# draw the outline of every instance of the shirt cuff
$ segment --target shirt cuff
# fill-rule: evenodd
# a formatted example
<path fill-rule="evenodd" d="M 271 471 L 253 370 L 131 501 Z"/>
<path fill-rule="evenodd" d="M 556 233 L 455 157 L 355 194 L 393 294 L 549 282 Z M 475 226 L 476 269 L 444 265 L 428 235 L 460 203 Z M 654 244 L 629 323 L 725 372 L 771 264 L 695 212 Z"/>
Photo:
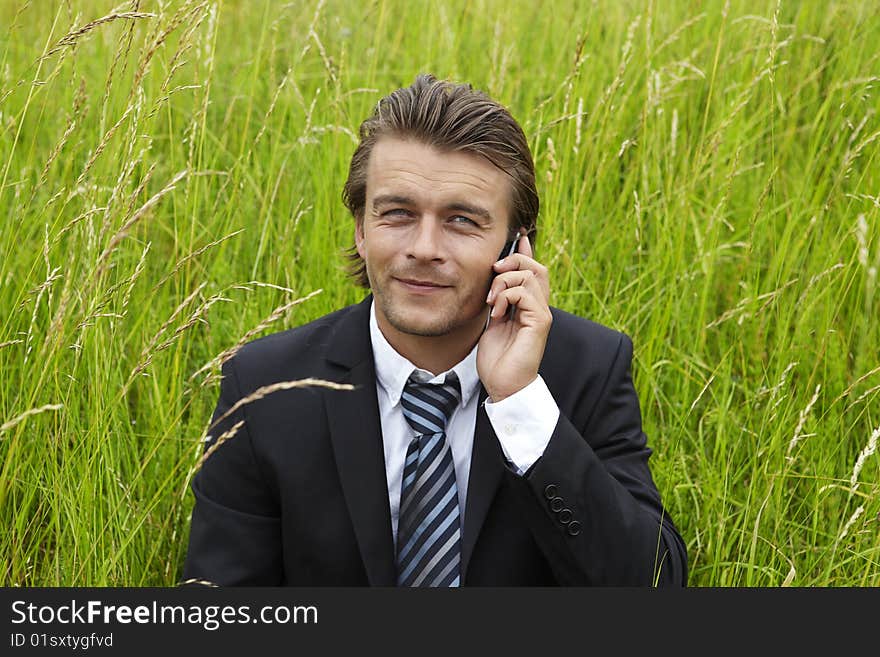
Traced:
<path fill-rule="evenodd" d="M 498 438 L 505 456 L 515 467 L 519 475 L 523 474 L 541 457 L 547 446 L 558 421 L 559 408 L 542 378 L 539 374 L 534 381 L 516 393 L 498 402 L 485 402 L 484 406 L 492 426 Z"/>

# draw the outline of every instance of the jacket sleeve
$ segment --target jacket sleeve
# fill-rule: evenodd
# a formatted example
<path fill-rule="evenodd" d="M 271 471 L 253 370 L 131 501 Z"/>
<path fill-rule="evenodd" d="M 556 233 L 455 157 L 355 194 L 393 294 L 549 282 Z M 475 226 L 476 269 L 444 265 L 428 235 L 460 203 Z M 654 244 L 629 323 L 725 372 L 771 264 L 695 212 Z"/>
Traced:
<path fill-rule="evenodd" d="M 508 479 L 520 497 L 527 521 L 538 544 L 550 563 L 559 582 L 566 585 L 648 586 L 685 586 L 687 579 L 687 557 L 684 542 L 664 508 L 648 467 L 651 452 L 642 429 L 639 402 L 631 377 L 632 341 L 620 333 L 617 352 L 595 405 L 582 426 L 575 426 L 562 408 L 550 441 L 542 456 L 522 478 L 508 471 Z M 575 404 L 594 403 L 588 399 L 578 399 Z"/>
<path fill-rule="evenodd" d="M 247 422 L 246 404 L 224 419 L 218 421 L 241 397 L 233 358 L 223 364 L 220 395 L 211 423 L 205 448 L 206 453 L 216 444 L 219 438 L 241 423 L 237 430 L 211 453 L 194 476 L 191 486 L 195 500 L 192 512 L 188 549 L 181 583 L 209 583 L 219 585 L 280 585 L 283 579 L 280 511 L 276 495 L 269 488 L 255 456 Z"/>

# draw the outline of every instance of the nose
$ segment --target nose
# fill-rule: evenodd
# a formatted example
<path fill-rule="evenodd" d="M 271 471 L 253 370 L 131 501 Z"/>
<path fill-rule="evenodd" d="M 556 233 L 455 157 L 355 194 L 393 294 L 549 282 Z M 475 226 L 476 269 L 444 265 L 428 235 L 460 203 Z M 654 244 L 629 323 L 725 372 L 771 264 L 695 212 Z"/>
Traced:
<path fill-rule="evenodd" d="M 416 259 L 428 261 L 433 260 L 443 260 L 442 228 L 436 218 L 430 215 L 424 215 L 414 226 L 408 246 L 408 256 Z"/>

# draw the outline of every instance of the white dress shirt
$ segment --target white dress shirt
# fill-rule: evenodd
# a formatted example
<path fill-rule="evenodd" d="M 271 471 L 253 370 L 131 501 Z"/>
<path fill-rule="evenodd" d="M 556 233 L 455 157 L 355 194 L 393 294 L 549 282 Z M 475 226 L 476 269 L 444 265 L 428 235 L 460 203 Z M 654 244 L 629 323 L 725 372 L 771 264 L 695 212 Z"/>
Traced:
<path fill-rule="evenodd" d="M 443 383 L 446 372 L 436 375 L 416 367 L 407 359 L 394 350 L 378 327 L 373 300 L 370 313 L 370 333 L 375 363 L 378 402 L 382 432 L 393 536 L 396 545 L 402 477 L 406 452 L 414 434 L 403 414 L 400 400 L 405 384 L 413 371 L 419 372 L 422 379 L 432 383 Z M 521 475 L 529 469 L 544 452 L 558 420 L 559 410 L 540 374 L 533 382 L 513 395 L 497 403 L 485 402 L 487 415 L 507 458 Z M 454 411 L 447 424 L 446 433 L 454 462 L 461 520 L 463 525 L 480 386 L 476 365 L 477 349 L 476 345 L 467 356 L 450 370 L 455 372 L 460 382 L 462 402 Z"/>

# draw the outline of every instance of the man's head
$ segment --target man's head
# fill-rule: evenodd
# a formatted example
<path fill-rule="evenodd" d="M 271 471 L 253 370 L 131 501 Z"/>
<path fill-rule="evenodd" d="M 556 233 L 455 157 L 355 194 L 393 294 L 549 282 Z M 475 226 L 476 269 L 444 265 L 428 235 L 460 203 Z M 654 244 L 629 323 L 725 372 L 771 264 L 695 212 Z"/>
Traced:
<path fill-rule="evenodd" d="M 360 142 L 351 159 L 348 178 L 343 189 L 343 200 L 356 222 L 362 222 L 366 206 L 367 178 L 369 162 L 375 145 L 385 137 L 417 141 L 443 152 L 459 152 L 482 156 L 504 173 L 509 185 L 509 200 L 511 233 L 523 227 L 534 244 L 539 203 L 535 182 L 534 166 L 528 143 L 522 129 L 506 108 L 467 84 L 455 84 L 424 74 L 418 76 L 411 86 L 398 89 L 379 101 L 372 115 L 361 124 L 359 132 Z M 365 265 L 359 254 L 353 249 L 351 274 L 362 287 L 370 287 Z"/>
<path fill-rule="evenodd" d="M 389 339 L 398 336 L 450 337 L 454 343 L 468 343 L 477 337 L 484 320 L 492 267 L 504 243 L 519 231 L 534 235 L 538 205 L 532 158 L 523 131 L 505 108 L 466 85 L 456 85 L 420 75 L 411 87 L 399 89 L 381 100 L 372 116 L 361 125 L 359 145 L 353 157 L 343 197 L 355 220 L 356 275 L 362 285 L 372 288 L 380 327 Z"/>

